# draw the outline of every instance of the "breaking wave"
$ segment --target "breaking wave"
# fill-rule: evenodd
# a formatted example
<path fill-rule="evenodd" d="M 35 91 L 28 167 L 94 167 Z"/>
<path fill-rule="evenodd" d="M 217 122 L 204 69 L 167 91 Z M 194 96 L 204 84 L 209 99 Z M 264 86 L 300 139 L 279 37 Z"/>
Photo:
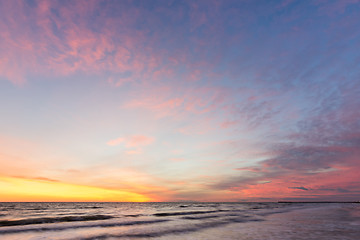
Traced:
<path fill-rule="evenodd" d="M 65 226 L 67 225 L 53 226 L 40 226 L 36 227 L 20 228 L 16 229 L 12 228 L 4 229 L 0 229 L 0 234 L 18 233 L 22 232 L 41 231 L 55 231 L 72 229 L 83 228 L 105 227 L 109 227 L 130 226 L 137 225 L 152 224 L 170 221 L 165 219 L 164 219 L 158 220 L 141 221 L 121 222 L 116 222 L 90 223 L 77 225 Z"/>
<path fill-rule="evenodd" d="M 114 217 L 107 215 L 88 215 L 86 216 L 76 216 L 56 217 L 36 218 L 32 218 L 16 220 L 6 220 L 0 221 L 0 227 L 9 226 L 25 225 L 36 224 L 53 223 L 68 222 L 83 221 L 87 221 L 104 220 L 114 218 Z"/>

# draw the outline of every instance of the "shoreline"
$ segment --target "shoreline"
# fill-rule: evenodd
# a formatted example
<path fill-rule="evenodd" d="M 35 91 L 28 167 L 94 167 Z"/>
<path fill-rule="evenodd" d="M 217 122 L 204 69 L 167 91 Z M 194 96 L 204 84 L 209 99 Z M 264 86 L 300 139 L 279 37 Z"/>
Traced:
<path fill-rule="evenodd" d="M 232 223 L 221 228 L 206 229 L 199 232 L 188 235 L 169 236 L 165 236 L 158 239 L 165 240 L 172 239 L 176 240 L 185 239 L 205 239 L 209 240 L 226 239 L 230 240 L 234 239 L 241 240 L 287 240 L 291 239 L 298 240 L 357 240 L 360 235 L 360 214 L 358 218 L 352 217 L 349 213 L 351 206 L 335 205 L 329 206 L 311 206 L 303 208 L 290 208 L 283 211 L 266 214 L 263 215 L 263 221 L 252 221 L 240 223 Z M 356 205 L 356 211 L 360 211 L 358 205 Z"/>

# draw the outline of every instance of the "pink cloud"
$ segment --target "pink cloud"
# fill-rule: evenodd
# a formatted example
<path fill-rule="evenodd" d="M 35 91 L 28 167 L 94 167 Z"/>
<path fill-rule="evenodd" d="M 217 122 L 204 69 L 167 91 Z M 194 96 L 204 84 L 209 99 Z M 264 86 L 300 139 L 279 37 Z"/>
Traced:
<path fill-rule="evenodd" d="M 127 137 L 119 138 L 112 140 L 108 141 L 107 144 L 111 146 L 114 146 L 122 144 L 127 148 L 135 148 L 144 146 L 149 145 L 155 141 L 156 140 L 152 137 L 150 137 L 142 135 L 134 135 Z M 135 152 L 134 153 L 135 150 L 131 151 L 133 152 L 127 152 L 130 154 L 134 154 Z M 137 153 L 141 152 L 142 151 L 138 151 Z"/>
<path fill-rule="evenodd" d="M 111 146 L 115 146 L 120 144 L 126 141 L 125 140 L 124 138 L 116 138 L 118 139 L 111 140 L 106 143 Z"/>
<path fill-rule="evenodd" d="M 229 95 L 229 90 L 219 87 L 198 87 L 194 89 L 189 89 L 180 83 L 164 82 L 162 86 L 156 86 L 149 84 L 142 89 L 137 91 L 136 98 L 131 99 L 123 104 L 123 108 L 136 108 L 145 109 L 153 112 L 156 118 L 161 118 L 170 116 L 179 119 L 183 119 L 193 114 L 200 115 L 211 113 L 215 113 L 215 111 L 219 111 L 228 99 L 226 96 Z"/>
<path fill-rule="evenodd" d="M 239 194 L 243 197 L 250 198 L 261 198 L 263 197 L 275 199 L 292 198 L 297 198 L 332 199 L 343 200 L 352 198 L 359 195 L 360 189 L 357 183 L 360 181 L 358 160 L 360 152 L 356 146 L 338 147 L 340 146 L 322 147 L 290 147 L 280 150 L 281 154 L 271 159 L 260 162 L 259 165 L 234 169 L 242 172 L 242 176 L 232 177 L 229 176 L 215 183 L 215 188 L 226 189 Z M 262 186 L 265 181 L 267 186 Z"/>
<path fill-rule="evenodd" d="M 243 168 L 236 168 L 235 170 L 243 171 L 258 172 L 262 172 L 263 170 L 263 169 L 256 167 L 245 167 Z"/>
<path fill-rule="evenodd" d="M 159 87 L 152 86 L 152 85 L 146 86 L 142 89 L 137 91 L 136 98 L 129 100 L 123 104 L 123 108 L 135 108 L 145 109 L 150 111 L 154 113 L 157 118 L 161 118 L 167 116 L 177 116 L 181 114 L 183 106 L 185 99 L 181 96 L 182 90 L 178 89 L 177 93 L 175 89 L 176 87 L 169 84 Z"/>
<path fill-rule="evenodd" d="M 57 75 L 62 76 L 71 74 L 78 71 L 95 74 L 109 70 L 114 75 L 128 71 L 132 72 L 134 79 L 151 74 L 158 65 L 157 55 L 150 48 L 144 49 L 145 43 L 144 33 L 128 28 L 126 33 L 116 30 L 127 24 L 134 24 L 132 15 L 133 9 L 129 9 L 129 13 L 124 13 L 121 18 L 110 19 L 100 14 L 97 18 L 98 22 L 104 25 L 100 33 L 89 28 L 89 21 L 99 2 L 89 2 L 85 4 L 81 1 L 74 3 L 76 6 L 70 8 L 65 4 L 53 1 L 40 1 L 36 9 L 29 8 L 26 2 L 14 1 L 8 1 L 3 3 L 1 14 L 4 21 L 0 21 L 0 49 L 2 53 L 0 61 L 0 75 L 16 84 L 24 84 L 30 76 L 38 75 L 49 76 Z M 115 86 L 120 86 L 122 82 L 114 81 Z M 58 11 L 57 15 L 53 14 L 53 10 Z"/>
<path fill-rule="evenodd" d="M 185 135 L 203 135 L 209 133 L 214 130 L 216 129 L 213 124 L 212 121 L 213 119 L 208 118 L 204 118 L 200 120 L 197 120 L 186 126 L 178 129 L 178 133 L 179 132 Z"/>
<path fill-rule="evenodd" d="M 107 81 L 108 81 L 108 83 L 116 87 L 120 87 L 127 83 L 132 81 L 132 79 L 128 77 L 129 78 L 121 78 L 109 77 Z"/>
<path fill-rule="evenodd" d="M 236 125 L 240 122 L 236 121 L 224 121 L 221 125 L 222 128 L 228 128 L 232 126 Z"/>
<path fill-rule="evenodd" d="M 146 136 L 140 135 L 134 135 L 127 139 L 126 143 L 126 147 L 130 148 L 135 147 L 148 145 L 154 142 L 154 138 Z"/>
<path fill-rule="evenodd" d="M 142 150 L 141 149 L 137 149 L 135 150 L 131 150 L 124 152 L 129 155 L 135 155 L 143 153 L 142 152 Z"/>
<path fill-rule="evenodd" d="M 186 160 L 183 158 L 170 158 L 170 161 L 175 162 L 181 162 Z"/>

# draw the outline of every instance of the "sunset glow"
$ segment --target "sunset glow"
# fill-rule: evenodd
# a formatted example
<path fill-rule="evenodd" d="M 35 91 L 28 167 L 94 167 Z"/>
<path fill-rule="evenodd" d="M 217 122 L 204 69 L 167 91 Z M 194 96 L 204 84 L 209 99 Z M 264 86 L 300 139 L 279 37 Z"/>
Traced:
<path fill-rule="evenodd" d="M 123 202 L 164 201 L 360 201 L 360 2 L 351 0 L 333 1 L 260 0 L 228 1 L 114 1 L 80 0 L 76 1 L 0 0 L 0 201 L 119 201 Z"/>
<path fill-rule="evenodd" d="M 35 201 L 33 202 L 42 201 L 48 202 L 57 201 L 107 201 L 142 202 L 152 200 L 144 195 L 124 191 L 107 189 L 85 186 L 55 182 L 39 179 L 28 179 L 9 177 L 0 177 L 0 186 L 2 190 L 0 197 L 3 201 Z"/>

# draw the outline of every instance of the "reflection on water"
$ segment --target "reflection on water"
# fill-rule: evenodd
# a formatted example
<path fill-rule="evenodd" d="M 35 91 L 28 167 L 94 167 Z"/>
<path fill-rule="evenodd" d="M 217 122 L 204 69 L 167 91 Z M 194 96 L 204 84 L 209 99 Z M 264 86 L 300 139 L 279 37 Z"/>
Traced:
<path fill-rule="evenodd" d="M 161 239 L 297 239 L 357 239 L 360 234 L 360 204 L 348 203 L 314 203 L 310 204 L 300 203 L 0 203 L 0 233 L 1 239 L 36 239 L 40 237 L 46 239 L 142 239 L 146 238 Z"/>

